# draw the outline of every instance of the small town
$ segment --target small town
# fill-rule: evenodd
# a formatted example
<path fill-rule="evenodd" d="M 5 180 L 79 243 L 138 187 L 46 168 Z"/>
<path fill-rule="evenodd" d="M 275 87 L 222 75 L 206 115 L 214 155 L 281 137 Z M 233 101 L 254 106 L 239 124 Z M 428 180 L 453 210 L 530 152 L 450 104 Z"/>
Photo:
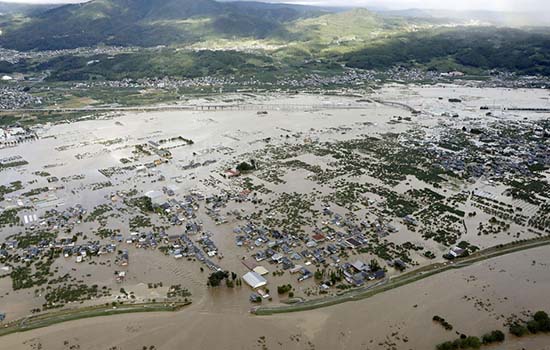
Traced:
<path fill-rule="evenodd" d="M 0 0 L 0 350 L 229 350 L 550 350 L 550 5 L 542 0 L 512 0 L 443 2 L 435 0 L 284 1 L 270 0 Z"/>

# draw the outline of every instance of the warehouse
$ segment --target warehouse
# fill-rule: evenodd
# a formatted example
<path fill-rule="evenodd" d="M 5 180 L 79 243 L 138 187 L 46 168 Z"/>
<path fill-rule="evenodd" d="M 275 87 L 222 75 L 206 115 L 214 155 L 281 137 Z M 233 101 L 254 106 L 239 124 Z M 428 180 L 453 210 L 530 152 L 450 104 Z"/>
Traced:
<path fill-rule="evenodd" d="M 256 272 L 252 271 L 247 273 L 243 276 L 243 280 L 250 286 L 254 289 L 259 288 L 266 285 L 267 284 L 267 280 L 259 274 Z"/>

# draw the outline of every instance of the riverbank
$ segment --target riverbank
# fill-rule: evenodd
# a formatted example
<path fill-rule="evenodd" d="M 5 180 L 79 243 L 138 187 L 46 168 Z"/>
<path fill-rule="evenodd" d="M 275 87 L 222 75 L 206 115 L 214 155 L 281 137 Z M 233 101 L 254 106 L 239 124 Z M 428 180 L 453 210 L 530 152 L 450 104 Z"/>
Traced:
<path fill-rule="evenodd" d="M 156 312 L 173 312 L 181 310 L 182 308 L 191 304 L 191 300 L 187 302 L 165 303 L 148 303 L 132 304 L 115 306 L 109 305 L 84 307 L 86 308 L 69 309 L 37 315 L 31 316 L 11 322 L 0 328 L 0 336 L 3 336 L 14 333 L 28 331 L 39 328 L 47 327 L 55 324 L 87 318 L 116 315 L 131 313 Z"/>
<path fill-rule="evenodd" d="M 385 279 L 375 284 L 360 288 L 349 290 L 335 296 L 314 299 L 282 306 L 262 306 L 252 309 L 253 314 L 262 316 L 283 313 L 296 312 L 316 309 L 339 304 L 350 301 L 356 301 L 371 297 L 377 294 L 409 284 L 452 269 L 459 269 L 481 261 L 516 252 L 543 246 L 550 245 L 550 237 L 542 237 L 540 238 L 523 241 L 515 242 L 483 250 L 475 253 L 470 256 L 445 263 L 435 263 L 396 277 L 389 279 Z"/>

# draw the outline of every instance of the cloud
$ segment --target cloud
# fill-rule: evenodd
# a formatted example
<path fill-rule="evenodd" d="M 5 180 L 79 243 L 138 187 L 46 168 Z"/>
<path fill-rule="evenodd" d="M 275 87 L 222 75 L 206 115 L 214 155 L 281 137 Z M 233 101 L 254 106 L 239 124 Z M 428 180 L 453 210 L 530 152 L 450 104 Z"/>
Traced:
<path fill-rule="evenodd" d="M 373 6 L 382 8 L 393 9 L 421 8 L 426 9 L 468 10 L 482 10 L 505 11 L 540 12 L 541 11 L 550 12 L 550 1 L 546 0 L 461 0 L 454 1 L 442 0 L 347 0 L 343 1 L 339 0 L 282 0 L 281 2 L 301 4 L 332 6 L 347 6 L 351 7 L 364 6 Z M 273 3 L 278 1 L 269 1 Z"/>

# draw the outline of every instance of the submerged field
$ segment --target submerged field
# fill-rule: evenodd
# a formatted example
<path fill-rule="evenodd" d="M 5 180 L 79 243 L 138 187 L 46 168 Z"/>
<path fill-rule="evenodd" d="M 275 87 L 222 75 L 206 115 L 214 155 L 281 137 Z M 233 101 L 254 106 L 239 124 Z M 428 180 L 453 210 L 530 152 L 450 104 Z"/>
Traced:
<path fill-rule="evenodd" d="M 494 329 L 506 330 L 511 320 L 526 319 L 533 311 L 550 309 L 544 295 L 548 282 L 548 248 L 543 247 L 499 257 L 455 271 L 448 271 L 363 300 L 311 311 L 263 317 L 250 315 L 250 293 L 266 293 L 262 307 L 326 297 L 389 280 L 434 263 L 448 264 L 443 257 L 453 251 L 465 255 L 503 244 L 546 236 L 550 233 L 549 128 L 547 114 L 513 108 L 546 108 L 550 96 L 546 90 L 479 89 L 446 85 L 429 87 L 387 86 L 371 94 L 332 96 L 297 94 L 230 94 L 185 101 L 198 106 L 239 104 L 239 110 L 119 112 L 63 123 L 36 125 L 28 129 L 36 138 L 0 150 L 1 219 L 0 280 L 0 313 L 6 313 L 6 324 L 33 314 L 97 305 L 120 307 L 127 304 L 193 301 L 192 305 L 177 313 L 121 315 L 76 321 L 0 338 L 0 343 L 15 349 L 41 346 L 45 349 L 75 346 L 101 349 L 168 348 L 187 346 L 191 348 L 428 349 L 443 341 L 456 339 L 458 333 L 479 336 Z M 548 341 L 547 335 L 517 339 L 510 335 L 501 349 L 540 348 Z M 266 269 L 267 286 L 252 290 L 241 277 L 257 265 Z M 220 286 L 206 285 L 212 272 L 228 271 Z M 449 332 L 431 320 L 435 314 L 443 317 L 456 328 Z"/>

